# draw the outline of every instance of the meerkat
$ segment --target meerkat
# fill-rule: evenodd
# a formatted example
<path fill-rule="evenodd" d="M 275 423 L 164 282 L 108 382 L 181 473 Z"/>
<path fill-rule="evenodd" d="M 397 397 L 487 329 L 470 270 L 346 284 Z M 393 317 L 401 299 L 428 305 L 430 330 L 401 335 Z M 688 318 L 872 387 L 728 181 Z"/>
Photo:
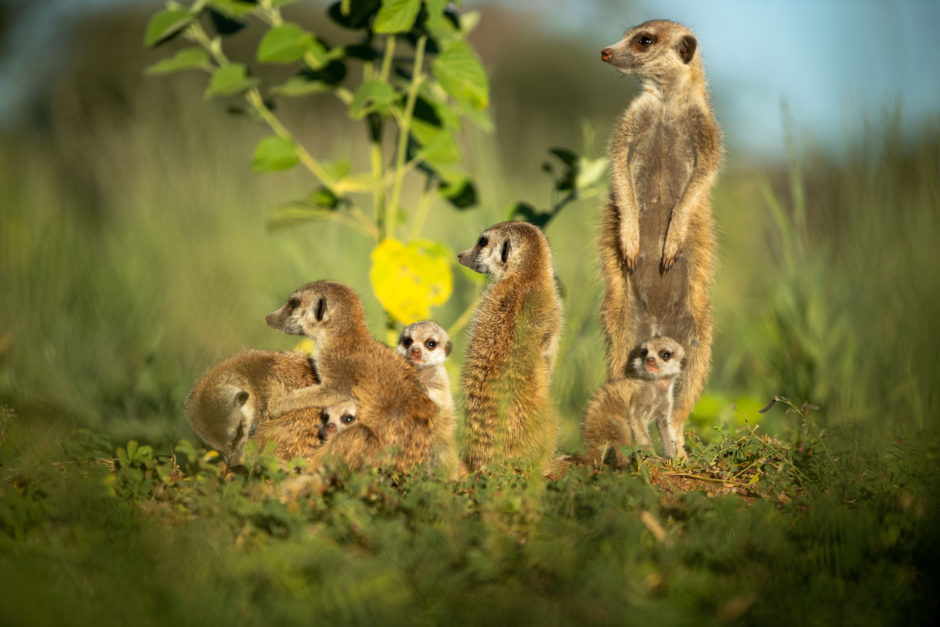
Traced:
<path fill-rule="evenodd" d="M 209 370 L 194 383 L 184 402 L 185 415 L 196 434 L 209 446 L 221 452 L 229 464 L 237 464 L 247 442 L 260 426 L 272 418 L 272 405 L 278 397 L 287 395 L 290 391 L 316 385 L 319 381 L 314 365 L 307 356 L 299 353 L 247 350 L 224 361 Z M 320 413 L 320 406 L 297 406 L 292 419 L 316 425 Z"/>
<path fill-rule="evenodd" d="M 474 247 L 458 254 L 461 265 L 494 278 L 474 313 L 469 346 L 461 381 L 465 404 L 465 437 L 463 457 L 469 471 L 476 471 L 493 462 L 520 459 L 543 471 L 548 468 L 555 447 L 557 420 L 549 399 L 549 389 L 562 323 L 562 306 L 554 280 L 551 250 L 541 230 L 526 222 L 505 222 L 493 226 L 482 233 Z"/>
<path fill-rule="evenodd" d="M 630 353 L 642 339 L 658 335 L 674 337 L 686 350 L 686 367 L 675 383 L 675 402 L 670 422 L 678 456 L 685 456 L 683 426 L 704 386 L 711 360 L 712 324 L 709 290 L 713 278 L 714 236 L 709 193 L 719 169 L 722 151 L 719 132 L 711 110 L 696 38 L 688 27 L 658 19 L 627 30 L 620 42 L 603 49 L 601 58 L 625 74 L 638 76 L 644 88 L 624 112 L 614 132 L 610 146 L 611 189 L 599 243 L 605 289 L 601 318 L 607 341 L 608 382 L 625 378 Z"/>
<path fill-rule="evenodd" d="M 291 410 L 261 424 L 253 438 L 264 449 L 269 443 L 273 443 L 273 453 L 284 461 L 288 461 L 297 457 L 308 458 L 331 437 L 356 422 L 356 406 L 352 399 L 323 408 L 304 408 Z"/>
<path fill-rule="evenodd" d="M 652 449 L 648 431 L 650 423 L 655 423 L 661 437 L 666 456 L 675 458 L 677 445 L 670 421 L 673 410 L 674 385 L 685 364 L 685 351 L 674 339 L 666 337 L 656 337 L 644 341 L 632 352 L 628 368 L 628 378 L 612 381 L 603 386 L 588 403 L 583 424 L 583 436 L 588 449 L 587 459 L 597 465 L 614 459 L 619 463 L 626 461 L 618 449 L 628 444 L 631 439 L 643 448 Z"/>
<path fill-rule="evenodd" d="M 391 349 L 376 341 L 368 332 L 363 307 L 357 295 L 347 286 L 332 281 L 318 281 L 304 286 L 294 292 L 283 306 L 266 317 L 267 325 L 289 334 L 303 335 L 314 340 L 316 361 L 320 384 L 292 392 L 283 398 L 277 409 L 277 414 L 309 406 L 327 406 L 353 399 L 358 409 L 355 423 L 338 433 L 315 451 L 309 458 L 316 464 L 329 455 L 341 458 L 352 467 L 390 462 L 402 470 L 430 462 L 432 441 L 431 425 L 438 415 L 437 407 L 424 391 L 415 368 Z"/>
<path fill-rule="evenodd" d="M 423 320 L 407 326 L 400 335 L 397 347 L 398 353 L 415 366 L 418 370 L 420 380 L 428 396 L 440 408 L 436 422 L 432 427 L 433 434 L 432 455 L 432 466 L 443 468 L 450 478 L 456 479 L 459 471 L 459 464 L 456 447 L 456 416 L 450 382 L 444 363 L 452 350 L 452 343 L 446 331 L 435 322 L 428 320 Z"/>

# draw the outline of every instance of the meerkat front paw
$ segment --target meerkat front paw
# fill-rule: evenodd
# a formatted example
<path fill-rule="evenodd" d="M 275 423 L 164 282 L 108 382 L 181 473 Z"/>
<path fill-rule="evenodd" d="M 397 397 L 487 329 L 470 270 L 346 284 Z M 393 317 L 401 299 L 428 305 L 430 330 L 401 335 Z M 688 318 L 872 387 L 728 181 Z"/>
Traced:
<path fill-rule="evenodd" d="M 671 269 L 679 259 L 684 248 L 678 238 L 671 237 L 671 232 L 666 241 L 664 248 L 660 266 L 661 273 L 665 273 Z"/>
<path fill-rule="evenodd" d="M 638 228 L 625 232 L 621 231 L 620 246 L 623 262 L 628 272 L 632 274 L 636 270 L 640 247 L 639 236 L 639 230 Z"/>

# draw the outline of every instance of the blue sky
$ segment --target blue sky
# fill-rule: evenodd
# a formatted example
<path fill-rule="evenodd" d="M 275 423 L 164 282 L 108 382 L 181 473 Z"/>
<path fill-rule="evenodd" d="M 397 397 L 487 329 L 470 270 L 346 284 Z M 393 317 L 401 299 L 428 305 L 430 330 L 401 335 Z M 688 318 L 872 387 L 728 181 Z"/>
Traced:
<path fill-rule="evenodd" d="M 797 131 L 806 131 L 819 143 L 839 149 L 863 127 L 866 119 L 875 121 L 900 101 L 904 128 L 913 133 L 925 123 L 937 123 L 940 113 L 940 0 L 688 0 L 516 0 L 513 5 L 536 11 L 544 27 L 564 31 L 600 48 L 618 39 L 623 30 L 646 19 L 665 18 L 683 22 L 696 32 L 715 100 L 716 110 L 730 145 L 755 156 L 778 156 L 783 149 L 781 107 L 785 101 Z M 7 37 L 0 63 L 0 122 L 11 115 L 21 93 L 45 80 L 56 66 L 55 49 L 64 50 L 64 27 L 73 17 L 128 4 L 160 6 L 152 0 L 0 0 L 0 4 L 19 4 L 30 7 Z M 468 8 L 485 7 L 484 1 L 464 0 Z"/>

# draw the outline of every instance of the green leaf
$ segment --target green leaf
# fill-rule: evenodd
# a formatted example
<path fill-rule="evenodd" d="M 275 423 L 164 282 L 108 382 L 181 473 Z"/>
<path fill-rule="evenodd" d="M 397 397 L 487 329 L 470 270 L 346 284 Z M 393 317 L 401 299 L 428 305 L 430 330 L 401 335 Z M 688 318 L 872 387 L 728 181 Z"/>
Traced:
<path fill-rule="evenodd" d="M 373 28 L 376 33 L 386 34 L 407 32 L 411 30 L 422 4 L 421 0 L 382 0 L 382 5 L 376 17 Z"/>
<path fill-rule="evenodd" d="M 273 135 L 265 138 L 256 147 L 252 161 L 252 167 L 255 172 L 263 172 L 289 169 L 295 166 L 299 161 L 295 142 L 290 139 Z"/>
<path fill-rule="evenodd" d="M 191 22 L 193 21 L 194 16 L 184 9 L 174 9 L 159 12 L 152 17 L 146 29 L 145 36 L 144 45 L 150 47 L 167 40 L 177 34 Z"/>
<path fill-rule="evenodd" d="M 451 261 L 454 255 L 448 248 L 438 243 L 424 240 L 416 241 L 406 245 L 393 238 L 387 238 L 377 245 L 371 255 L 370 283 L 381 305 L 395 319 L 404 324 L 431 317 L 430 307 L 446 303 L 452 291 Z"/>
<path fill-rule="evenodd" d="M 247 76 L 247 69 L 243 64 L 237 63 L 234 63 L 220 68 L 213 73 L 209 86 L 204 94 L 206 98 L 218 95 L 224 96 L 233 95 L 252 87 L 258 83 L 258 79 Z"/>
<path fill-rule="evenodd" d="M 398 99 L 399 95 L 392 86 L 387 83 L 374 79 L 363 82 L 356 91 L 349 107 L 349 115 L 354 118 L 362 118 L 369 112 L 386 108 Z"/>
<path fill-rule="evenodd" d="M 383 178 L 366 173 L 347 175 L 336 181 L 333 187 L 334 191 L 342 194 L 349 193 L 371 193 L 382 190 L 384 186 Z"/>
<path fill-rule="evenodd" d="M 601 157 L 593 160 L 582 157 L 579 161 L 578 169 L 575 186 L 578 191 L 581 191 L 591 187 L 600 181 L 606 172 L 608 163 L 607 157 Z"/>
<path fill-rule="evenodd" d="M 321 81 L 312 81 L 307 79 L 302 76 L 295 76 L 284 83 L 271 89 L 271 93 L 291 97 L 301 96 L 329 91 L 331 90 L 331 86 Z"/>
<path fill-rule="evenodd" d="M 209 0 L 208 5 L 220 12 L 228 16 L 237 18 L 253 11 L 257 8 L 257 3 L 234 0 Z"/>
<path fill-rule="evenodd" d="M 189 47 L 179 51 L 172 58 L 161 61 L 147 68 L 144 72 L 149 75 L 163 75 L 178 71 L 194 69 L 206 69 L 210 67 L 208 52 L 198 47 Z"/>
<path fill-rule="evenodd" d="M 462 158 L 453 133 L 446 131 L 438 131 L 435 135 L 426 142 L 422 142 L 422 146 L 417 157 L 434 165 L 442 165 L 459 163 Z"/>
<path fill-rule="evenodd" d="M 440 193 L 446 198 L 451 205 L 458 209 L 466 209 L 476 205 L 478 202 L 478 198 L 475 186 L 473 182 L 469 177 L 457 180 L 451 183 L 442 182 L 439 188 Z"/>
<path fill-rule="evenodd" d="M 445 91 L 456 101 L 470 106 L 475 109 L 482 110 L 488 106 L 488 82 L 485 70 L 469 45 L 465 41 L 455 40 L 447 43 L 443 51 L 435 60 L 433 64 L 434 75 Z"/>
<path fill-rule="evenodd" d="M 258 61 L 269 63 L 290 63 L 299 59 L 314 46 L 313 35 L 294 24 L 286 23 L 270 29 L 261 40 L 257 53 Z"/>

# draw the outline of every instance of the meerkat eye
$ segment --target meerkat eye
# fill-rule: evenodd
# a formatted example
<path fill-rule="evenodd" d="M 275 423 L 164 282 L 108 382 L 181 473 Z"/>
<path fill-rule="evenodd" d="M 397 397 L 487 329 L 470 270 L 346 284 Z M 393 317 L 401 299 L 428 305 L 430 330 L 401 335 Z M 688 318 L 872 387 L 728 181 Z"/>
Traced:
<path fill-rule="evenodd" d="M 672 355 L 671 351 L 666 350 L 662 350 L 659 354 L 661 358 L 665 361 L 669 361 Z"/>
<path fill-rule="evenodd" d="M 413 343 L 413 339 L 409 337 L 405 337 L 402 341 L 402 344 L 406 349 L 410 347 Z"/>
<path fill-rule="evenodd" d="M 429 349 L 433 350 L 437 345 L 437 343 L 434 339 L 430 339 L 425 342 L 425 346 Z"/>
<path fill-rule="evenodd" d="M 287 303 L 287 309 L 290 314 L 300 305 L 299 299 L 295 298 L 290 298 Z"/>
<path fill-rule="evenodd" d="M 478 247 L 483 248 L 487 246 L 488 242 L 488 238 L 484 236 L 481 236 L 478 241 L 477 244 Z"/>
<path fill-rule="evenodd" d="M 345 424 L 349 424 L 355 421 L 355 416 L 354 416 L 350 414 L 346 414 L 342 416 L 341 421 Z"/>
<path fill-rule="evenodd" d="M 653 42 L 651 38 L 647 36 L 641 36 L 639 40 L 639 43 L 644 46 L 648 46 L 652 44 Z"/>
<path fill-rule="evenodd" d="M 644 348 L 643 350 L 642 348 L 639 354 L 641 358 L 646 358 L 646 355 L 647 357 L 649 351 L 648 350 Z"/>

